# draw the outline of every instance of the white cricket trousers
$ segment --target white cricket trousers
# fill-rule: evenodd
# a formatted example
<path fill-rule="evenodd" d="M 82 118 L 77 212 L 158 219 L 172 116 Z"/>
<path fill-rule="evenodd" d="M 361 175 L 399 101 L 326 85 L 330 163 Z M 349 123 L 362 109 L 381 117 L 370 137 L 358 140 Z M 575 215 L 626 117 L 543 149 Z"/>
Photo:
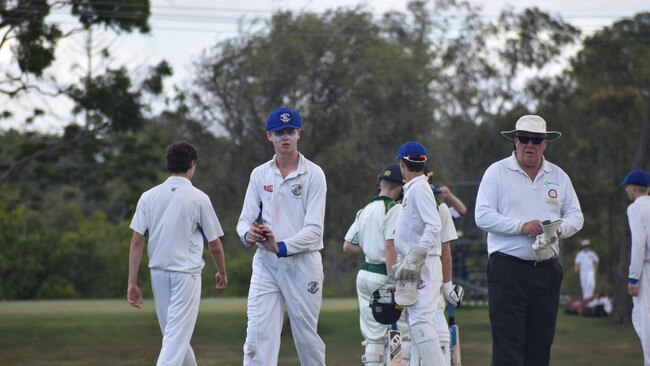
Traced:
<path fill-rule="evenodd" d="M 372 314 L 372 310 L 369 305 L 373 292 L 383 286 L 384 288 L 380 290 L 381 302 L 390 302 L 390 295 L 385 286 L 388 277 L 385 275 L 364 270 L 360 270 L 357 275 L 356 284 L 360 314 L 360 327 L 363 338 L 364 336 L 365 355 L 371 357 L 378 353 L 370 353 L 371 348 L 375 352 L 380 348 L 372 345 L 382 344 L 381 354 L 384 355 L 384 346 L 387 345 L 389 325 L 381 324 L 375 320 Z M 397 322 L 397 326 L 401 333 L 402 339 L 402 359 L 408 361 L 411 353 L 410 330 L 406 321 L 405 311 Z M 409 363 L 404 363 L 405 366 Z"/>
<path fill-rule="evenodd" d="M 580 271 L 580 280 L 583 298 L 588 298 L 593 296 L 595 288 L 596 280 L 596 274 L 594 270 L 587 271 Z"/>
<path fill-rule="evenodd" d="M 162 346 L 156 366 L 196 366 L 197 364 L 190 342 L 197 318 L 201 294 L 201 273 L 193 274 L 152 269 L 151 278 L 156 311 L 161 331 L 163 335 Z"/>
<path fill-rule="evenodd" d="M 633 301 L 632 321 L 634 328 L 640 339 L 643 351 L 644 362 L 644 366 L 650 366 L 650 293 L 650 263 L 646 262 L 644 265 L 638 284 L 639 293 L 637 297 L 632 297 Z"/>
<path fill-rule="evenodd" d="M 442 268 L 440 256 L 432 255 L 428 255 L 424 264 L 421 269 L 418 293 L 416 303 L 412 306 L 407 308 L 408 315 L 407 317 L 411 333 L 411 366 L 416 366 L 421 364 L 427 366 L 444 366 L 444 358 L 437 332 L 435 320 L 438 312 L 439 298 L 441 295 L 440 289 L 442 285 Z"/>
<path fill-rule="evenodd" d="M 325 345 L 316 331 L 322 300 L 323 270 L 320 252 L 316 251 L 298 254 L 279 259 L 276 254 L 259 247 L 253 259 L 253 270 L 249 289 L 247 311 L 248 319 L 246 340 L 243 348 L 244 352 L 243 365 L 250 366 L 274 366 L 278 364 L 284 309 L 286 305 L 295 346 L 301 366 L 325 366 Z"/>

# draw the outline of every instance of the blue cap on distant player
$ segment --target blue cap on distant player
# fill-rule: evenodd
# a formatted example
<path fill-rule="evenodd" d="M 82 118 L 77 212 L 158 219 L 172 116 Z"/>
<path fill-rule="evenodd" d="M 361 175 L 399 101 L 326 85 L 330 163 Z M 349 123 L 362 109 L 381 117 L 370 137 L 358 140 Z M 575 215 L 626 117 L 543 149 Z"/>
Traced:
<path fill-rule="evenodd" d="M 647 172 L 640 169 L 636 169 L 629 172 L 626 176 L 624 180 L 619 184 L 622 186 L 630 185 L 634 185 L 644 187 L 650 186 L 650 178 Z"/>
<path fill-rule="evenodd" d="M 414 141 L 408 141 L 400 146 L 398 153 L 395 159 L 398 160 L 405 160 L 413 162 L 424 163 L 427 159 L 427 151 L 423 145 L 418 142 Z"/>
<path fill-rule="evenodd" d="M 285 129 L 300 129 L 302 125 L 301 117 L 298 112 L 287 107 L 280 107 L 271 112 L 267 118 L 266 123 L 266 130 L 272 132 L 277 131 Z"/>

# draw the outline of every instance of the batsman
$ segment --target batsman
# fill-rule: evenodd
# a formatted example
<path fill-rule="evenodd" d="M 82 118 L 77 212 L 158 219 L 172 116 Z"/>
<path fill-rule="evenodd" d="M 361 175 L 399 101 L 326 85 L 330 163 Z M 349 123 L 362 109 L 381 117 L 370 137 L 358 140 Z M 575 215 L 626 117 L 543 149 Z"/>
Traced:
<path fill-rule="evenodd" d="M 385 307 L 378 310 L 369 307 L 369 300 L 377 290 L 377 298 L 390 298 L 386 287 L 388 270 L 396 263 L 397 255 L 395 250 L 393 237 L 401 204 L 397 203 L 402 193 L 403 179 L 398 164 L 391 164 L 384 167 L 378 175 L 378 195 L 362 209 L 357 212 L 355 220 L 346 233 L 343 248 L 345 253 L 364 253 L 365 261 L 357 274 L 356 283 L 360 312 L 360 328 L 364 339 L 363 344 L 365 352 L 362 358 L 363 365 L 383 366 L 390 362 L 390 355 L 386 354 L 389 326 L 376 321 L 374 311 L 381 311 L 383 316 L 388 316 L 388 312 L 401 312 L 389 303 Z M 407 334 L 408 329 L 403 317 L 396 313 L 398 329 L 402 332 L 401 337 L 402 364 L 407 365 L 410 358 L 410 338 Z"/>
<path fill-rule="evenodd" d="M 396 281 L 395 296 L 396 303 L 406 308 L 411 337 L 411 365 L 427 365 L 436 366 L 445 364 L 437 332 L 433 321 L 439 299 L 442 282 L 441 250 L 441 220 L 436 205 L 434 195 L 423 172 L 427 157 L 427 151 L 423 145 L 415 141 L 408 141 L 400 147 L 396 158 L 399 162 L 401 173 L 405 180 L 404 195 L 394 238 L 396 250 L 401 260 L 392 269 Z"/>

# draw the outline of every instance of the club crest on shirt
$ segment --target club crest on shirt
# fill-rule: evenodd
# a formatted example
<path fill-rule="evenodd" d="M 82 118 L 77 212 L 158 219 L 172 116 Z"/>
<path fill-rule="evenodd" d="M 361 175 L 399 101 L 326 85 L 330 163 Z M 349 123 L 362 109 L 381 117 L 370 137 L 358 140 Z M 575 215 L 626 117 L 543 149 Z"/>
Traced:
<path fill-rule="evenodd" d="M 556 190 L 554 189 L 549 189 L 548 191 L 548 195 L 549 197 L 554 199 L 557 198 L 558 194 Z"/>
<path fill-rule="evenodd" d="M 272 193 L 273 191 L 273 185 L 264 185 L 263 187 L 265 191 L 270 192 Z"/>
<path fill-rule="evenodd" d="M 295 197 L 297 197 L 301 196 L 302 192 L 302 185 L 300 184 L 293 184 L 292 187 L 291 191 Z"/>
<path fill-rule="evenodd" d="M 317 281 L 313 281 L 308 284 L 308 292 L 312 294 L 314 294 L 318 292 L 319 290 L 319 284 Z"/>
<path fill-rule="evenodd" d="M 424 288 L 426 285 L 425 281 L 421 279 L 418 282 L 417 288 L 420 289 Z"/>

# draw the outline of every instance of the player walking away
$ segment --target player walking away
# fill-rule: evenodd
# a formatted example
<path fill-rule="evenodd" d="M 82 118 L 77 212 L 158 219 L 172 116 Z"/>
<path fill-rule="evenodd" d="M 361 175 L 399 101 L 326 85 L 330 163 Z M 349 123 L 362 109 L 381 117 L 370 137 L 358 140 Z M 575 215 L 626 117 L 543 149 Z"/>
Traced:
<path fill-rule="evenodd" d="M 393 238 L 401 205 L 397 202 L 402 192 L 403 179 L 398 164 L 392 164 L 384 167 L 378 176 L 379 193 L 373 200 L 362 209 L 357 212 L 355 220 L 346 233 L 343 248 L 345 253 L 363 253 L 365 257 L 365 262 L 357 274 L 356 283 L 360 313 L 360 327 L 364 340 L 365 352 L 362 358 L 363 364 L 378 366 L 386 364 L 385 352 L 390 326 L 378 323 L 373 316 L 369 301 L 375 291 L 381 288 L 381 296 L 385 298 L 390 296 L 385 289 L 388 278 L 387 273 L 397 261 L 397 254 L 395 250 Z M 398 324 L 398 328 L 402 333 L 402 358 L 403 364 L 407 365 L 410 358 L 410 338 L 408 334 L 408 328 L 403 313 Z"/>
<path fill-rule="evenodd" d="M 512 155 L 493 164 L 486 170 L 479 186 L 476 202 L 475 217 L 477 226 L 487 232 L 487 249 L 489 256 L 487 271 L 489 311 L 492 333 L 492 364 L 500 366 L 517 365 L 548 365 L 550 361 L 550 351 L 554 336 L 563 271 L 557 257 L 559 250 L 558 239 L 571 236 L 582 228 L 584 219 L 577 196 L 568 176 L 562 169 L 546 160 L 543 155 L 548 142 L 560 138 L 561 132 L 547 131 L 545 119 L 534 115 L 525 115 L 517 121 L 515 130 L 501 132 L 505 137 L 514 141 L 514 151 Z"/>
<path fill-rule="evenodd" d="M 582 299 L 591 298 L 594 294 L 596 282 L 596 275 L 599 262 L 599 257 L 591 247 L 591 242 L 588 238 L 581 241 L 581 249 L 577 254 L 575 260 L 575 265 L 574 269 L 576 273 L 579 273 L 580 281 L 582 292 Z"/>
<path fill-rule="evenodd" d="M 644 356 L 644 366 L 650 366 L 650 246 L 650 195 L 650 176 L 644 170 L 636 169 L 628 173 L 621 185 L 624 186 L 629 199 L 634 202 L 627 207 L 627 214 L 631 235 L 631 259 L 628 280 L 628 292 L 633 298 L 632 322 L 641 342 Z"/>
<path fill-rule="evenodd" d="M 301 365 L 310 366 L 325 365 L 325 345 L 317 333 L 317 325 L 322 299 L 323 269 L 320 251 L 323 247 L 323 234 L 326 193 L 326 180 L 322 169 L 299 153 L 297 146 L 301 132 L 302 120 L 298 112 L 286 107 L 281 107 L 271 112 L 266 121 L 267 138 L 273 145 L 275 152 L 274 158 L 252 170 L 237 228 L 237 232 L 246 246 L 251 247 L 257 244 L 258 248 L 255 253 L 249 291 L 247 312 L 248 320 L 246 340 L 244 346 L 244 365 L 277 365 L 284 311 L 286 305 L 296 350 Z"/>
<path fill-rule="evenodd" d="M 215 275 L 216 289 L 224 289 L 228 284 L 223 247 L 219 238 L 223 233 L 220 223 L 207 195 L 192 185 L 191 180 L 197 167 L 198 155 L 195 147 L 185 141 L 167 147 L 167 168 L 172 175 L 161 184 L 143 193 L 139 200 L 130 228 L 134 231 L 130 247 L 127 299 L 132 306 L 139 308 L 143 305 L 142 293 L 137 284 L 138 271 L 147 235 L 149 264 L 156 311 L 163 337 L 162 348 L 156 365 L 197 365 L 190 342 L 197 318 L 201 293 L 201 270 L 205 266 L 202 258 L 204 239 L 208 242 L 209 249 L 218 271 Z"/>
<path fill-rule="evenodd" d="M 424 166 L 427 159 L 427 150 L 418 142 L 410 141 L 403 144 L 399 149 L 397 156 L 402 174 L 405 179 L 404 196 L 394 238 L 395 245 L 398 255 L 403 259 L 395 265 L 394 275 L 397 281 L 395 297 L 398 304 L 406 307 L 411 336 L 411 365 L 444 365 L 444 360 L 439 341 L 433 322 L 440 293 L 440 287 L 442 283 L 442 274 L 440 258 L 441 252 L 441 244 L 440 240 L 441 222 L 432 191 L 423 172 Z"/>

